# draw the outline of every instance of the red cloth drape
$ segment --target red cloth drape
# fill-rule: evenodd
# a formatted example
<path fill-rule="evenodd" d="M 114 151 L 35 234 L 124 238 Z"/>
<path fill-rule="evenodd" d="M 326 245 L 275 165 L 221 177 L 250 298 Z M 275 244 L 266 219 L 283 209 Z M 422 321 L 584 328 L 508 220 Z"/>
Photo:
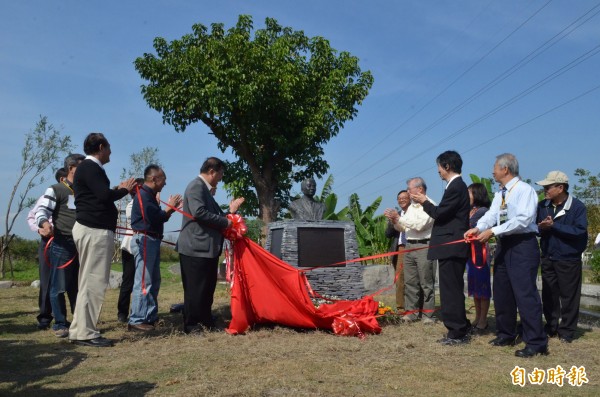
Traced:
<path fill-rule="evenodd" d="M 361 336 L 365 333 L 380 333 L 381 329 L 375 316 L 379 304 L 370 297 L 352 301 L 337 301 L 331 304 L 323 304 L 316 309 L 307 292 L 305 275 L 295 268 L 274 256 L 246 237 L 235 239 L 234 246 L 234 272 L 231 293 L 231 308 L 232 320 L 226 332 L 233 334 L 245 333 L 253 324 L 272 323 L 301 328 L 313 328 L 333 330 L 336 334 Z"/>

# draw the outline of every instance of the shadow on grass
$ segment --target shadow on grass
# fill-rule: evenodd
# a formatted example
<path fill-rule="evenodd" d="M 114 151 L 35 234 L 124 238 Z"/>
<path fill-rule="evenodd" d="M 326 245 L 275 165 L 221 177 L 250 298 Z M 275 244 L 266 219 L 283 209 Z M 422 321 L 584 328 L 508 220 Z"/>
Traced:
<path fill-rule="evenodd" d="M 57 344 L 41 344 L 33 340 L 0 340 L 0 395 L 11 395 L 34 396 L 38 395 L 49 396 L 75 396 L 83 393 L 99 396 L 119 395 L 134 396 L 143 396 L 156 385 L 148 382 L 125 382 L 117 384 L 105 384 L 72 388 L 61 388 L 56 379 L 74 369 L 87 358 L 86 354 L 77 351 L 74 346 L 67 343 Z"/>
<path fill-rule="evenodd" d="M 19 312 L 0 313 L 0 326 L 3 333 L 10 334 L 30 334 L 39 332 L 35 319 L 36 312 L 22 311 L 17 311 Z M 31 317 L 31 322 L 27 324 L 23 324 L 22 316 Z"/>

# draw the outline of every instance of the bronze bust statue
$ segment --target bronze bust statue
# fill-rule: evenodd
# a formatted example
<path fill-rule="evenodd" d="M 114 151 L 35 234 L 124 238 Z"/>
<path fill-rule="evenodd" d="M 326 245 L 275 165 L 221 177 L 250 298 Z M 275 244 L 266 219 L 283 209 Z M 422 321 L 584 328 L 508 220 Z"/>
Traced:
<path fill-rule="evenodd" d="M 312 178 L 307 178 L 302 182 L 301 187 L 302 192 L 304 196 L 290 203 L 289 210 L 294 219 L 305 220 L 322 220 L 325 208 L 325 204 L 315 201 L 313 197 L 314 197 L 316 190 L 316 181 Z"/>

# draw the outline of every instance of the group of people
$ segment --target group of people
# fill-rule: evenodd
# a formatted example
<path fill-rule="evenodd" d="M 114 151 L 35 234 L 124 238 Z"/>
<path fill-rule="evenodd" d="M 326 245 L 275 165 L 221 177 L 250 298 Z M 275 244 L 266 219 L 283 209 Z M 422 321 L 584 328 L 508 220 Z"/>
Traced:
<path fill-rule="evenodd" d="M 180 256 L 184 294 L 184 331 L 188 333 L 215 326 L 211 311 L 217 276 L 218 259 L 223 245 L 222 231 L 232 225 L 213 197 L 225 171 L 225 164 L 218 158 L 210 157 L 202 164 L 199 175 L 187 186 L 184 196 L 178 195 L 170 196 L 165 209 L 161 208 L 160 193 L 166 184 L 166 174 L 162 168 L 153 164 L 146 167 L 143 178 L 125 180 L 112 189 L 103 166 L 110 161 L 111 147 L 103 133 L 91 133 L 85 139 L 83 146 L 85 155 L 71 154 L 65 159 L 63 172 L 56 172 L 57 183 L 48 188 L 30 212 L 28 219 L 30 227 L 40 235 L 40 284 L 38 328 L 45 329 L 51 325 L 56 337 L 67 337 L 73 344 L 95 347 L 108 347 L 113 345 L 112 340 L 102 337 L 97 325 L 110 275 L 110 268 L 115 249 L 114 240 L 117 225 L 118 211 L 114 203 L 131 193 L 132 199 L 126 210 L 130 227 L 129 236 L 124 239 L 122 249 L 130 255 L 124 258 L 129 265 L 125 268 L 124 283 L 129 286 L 121 291 L 118 306 L 118 320 L 128 322 L 128 330 L 144 332 L 152 330 L 158 318 L 158 295 L 160 287 L 160 249 L 164 224 L 174 211 L 181 208 L 185 215 L 176 249 Z M 230 201 L 229 210 L 234 214 L 243 202 L 243 197 Z M 72 321 L 68 323 L 65 292 L 69 298 Z"/>
<path fill-rule="evenodd" d="M 456 151 L 445 151 L 436 160 L 439 175 L 447 183 L 439 206 L 428 197 L 425 181 L 420 177 L 408 179 L 407 189 L 400 192 L 397 197 L 401 210 L 387 209 L 383 212 L 389 221 L 387 236 L 393 238 L 391 249 L 400 253 L 393 263 L 396 267 L 396 302 L 398 310 L 403 313 L 402 322 L 411 322 L 420 319 L 425 323 L 433 323 L 435 271 L 435 260 L 439 265 L 440 315 L 448 333 L 438 342 L 444 345 L 469 344 L 472 334 L 483 335 L 488 331 L 487 315 L 492 294 L 488 242 L 494 236 L 496 240 L 493 279 L 493 291 L 497 336 L 489 342 L 494 346 L 514 346 L 522 339 L 526 346 L 514 353 L 520 358 L 548 354 L 547 338 L 558 336 L 562 342 L 569 343 L 574 340 L 578 320 L 582 275 L 582 254 L 588 242 L 586 205 L 568 193 L 568 178 L 563 172 L 553 171 L 537 184 L 543 187 L 546 198 L 538 203 L 538 195 L 532 187 L 520 179 L 518 161 L 514 155 L 507 153 L 497 156 L 492 175 L 501 188 L 490 203 L 486 187 L 478 182 L 467 186 L 461 177 L 462 159 Z M 474 298 L 475 316 L 473 323 L 466 316 L 464 286 L 465 267 L 467 267 L 468 294 Z M 536 280 L 540 264 L 542 271 L 542 299 L 538 293 Z"/>
<path fill-rule="evenodd" d="M 434 324 L 436 263 L 439 267 L 441 318 L 448 332 L 439 342 L 443 345 L 468 344 L 472 335 L 488 333 L 487 315 L 492 294 L 488 240 L 496 238 L 493 279 L 496 337 L 489 342 L 494 346 L 516 345 L 520 337 L 527 345 L 515 353 L 519 358 L 547 353 L 547 338 L 557 336 L 565 343 L 574 340 L 578 319 L 582 277 L 581 256 L 588 243 L 586 206 L 570 194 L 567 175 L 554 170 L 536 184 L 544 188 L 545 200 L 539 201 L 535 189 L 520 179 L 518 162 L 513 154 L 497 155 L 492 175 L 501 188 L 491 202 L 484 184 L 476 183 L 467 186 L 461 176 L 463 161 L 456 151 L 446 151 L 436 158 L 439 176 L 447 183 L 439 205 L 427 196 L 427 185 L 421 177 L 411 178 L 396 197 L 401 210 L 387 209 L 383 212 L 389 221 L 387 236 L 393 238 L 392 250 L 400 252 L 394 259 L 397 274 L 396 301 L 403 322 L 421 321 L 426 324 Z M 222 231 L 233 225 L 213 197 L 225 171 L 224 162 L 211 156 L 201 166 L 199 175 L 190 182 L 183 195 L 170 195 L 165 209 L 161 208 L 160 193 L 166 185 L 167 176 L 161 166 L 150 164 L 144 171 L 143 178 L 123 180 L 116 188 L 112 188 L 103 166 L 110 161 L 111 147 L 103 133 L 91 133 L 84 139 L 84 154 L 71 154 L 64 160 L 64 168 L 56 174 L 57 183 L 48 188 L 29 214 L 29 226 L 40 234 L 40 284 L 38 327 L 44 329 L 51 325 L 57 337 L 68 337 L 71 342 L 83 346 L 103 347 L 112 346 L 112 341 L 101 336 L 97 325 L 110 275 L 118 213 L 115 202 L 129 194 L 132 198 L 126 209 L 129 232 L 122 242 L 124 277 L 118 305 L 118 319 L 132 331 L 145 332 L 153 330 L 158 317 L 158 296 L 160 288 L 160 250 L 164 224 L 177 209 L 184 214 L 176 249 L 179 254 L 184 293 L 183 328 L 187 334 L 216 326 L 211 310 L 217 278 L 218 261 L 224 242 Z M 468 275 L 468 294 L 474 298 L 475 317 L 472 323 L 466 316 L 464 289 L 465 267 Z M 242 197 L 229 202 L 229 213 L 235 213 L 244 201 Z M 542 271 L 542 300 L 537 291 L 536 280 L 540 262 Z M 302 188 L 306 195 L 314 196 L 314 180 Z M 65 293 L 69 300 L 72 322 L 68 322 Z M 307 212 L 298 205 L 296 213 Z"/>

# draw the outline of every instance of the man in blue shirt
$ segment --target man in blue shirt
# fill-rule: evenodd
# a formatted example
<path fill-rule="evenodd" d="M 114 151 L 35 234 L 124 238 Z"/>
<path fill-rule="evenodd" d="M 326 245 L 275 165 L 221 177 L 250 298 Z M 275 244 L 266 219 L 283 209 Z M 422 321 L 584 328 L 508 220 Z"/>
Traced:
<path fill-rule="evenodd" d="M 160 271 L 160 247 L 163 236 L 164 224 L 170 217 L 175 210 L 171 207 L 180 207 L 182 200 L 182 195 L 170 196 L 168 202 L 170 206 L 166 211 L 160 208 L 158 195 L 166 185 L 166 175 L 160 167 L 152 164 L 147 167 L 144 172 L 144 185 L 140 188 L 133 200 L 131 215 L 131 226 L 134 232 L 134 236 L 131 246 L 136 265 L 130 317 L 128 326 L 128 330 L 145 332 L 154 329 L 154 324 L 158 318 L 158 304 L 157 299 L 160 287 L 161 278 Z"/>
<path fill-rule="evenodd" d="M 517 341 L 517 308 L 519 313 L 523 329 L 522 337 L 527 347 L 515 352 L 515 356 L 527 358 L 540 354 L 547 355 L 547 337 L 543 329 L 541 300 L 537 290 L 536 279 L 540 261 L 540 255 L 537 240 L 536 210 L 538 201 L 536 192 L 530 185 L 520 180 L 518 161 L 514 155 L 506 153 L 497 156 L 493 171 L 494 178 L 502 187 L 501 191 L 496 193 L 489 210 L 477 223 L 476 227 L 468 230 L 465 234 L 465 238 L 475 236 L 480 243 L 485 243 L 493 236 L 497 236 L 498 246 L 495 258 L 493 290 L 496 319 L 496 338 L 489 342 L 494 346 L 516 345 Z"/>
<path fill-rule="evenodd" d="M 582 272 L 582 254 L 588 243 L 587 222 L 587 210 L 583 203 L 568 193 L 568 176 L 560 171 L 551 171 L 545 179 L 535 183 L 544 187 L 545 199 L 538 204 L 537 213 L 537 222 L 541 237 L 542 299 L 544 316 L 546 320 L 545 330 L 548 336 L 553 337 L 558 335 L 562 342 L 570 343 L 574 338 L 578 320 L 581 294 Z"/>

